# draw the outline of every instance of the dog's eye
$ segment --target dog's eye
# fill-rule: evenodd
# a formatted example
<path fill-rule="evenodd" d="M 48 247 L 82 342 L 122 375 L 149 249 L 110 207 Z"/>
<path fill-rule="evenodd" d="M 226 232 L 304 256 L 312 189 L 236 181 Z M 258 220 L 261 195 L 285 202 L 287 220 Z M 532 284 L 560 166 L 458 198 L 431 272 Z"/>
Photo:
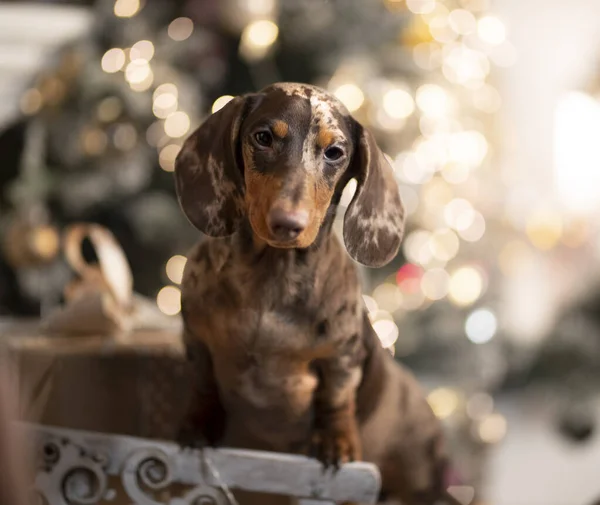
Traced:
<path fill-rule="evenodd" d="M 255 133 L 254 137 L 256 141 L 260 146 L 267 147 L 271 147 L 271 146 L 273 142 L 273 138 L 269 131 L 261 131 L 256 133 Z"/>
<path fill-rule="evenodd" d="M 328 148 L 327 148 L 324 153 L 326 159 L 330 161 L 335 161 L 339 159 L 343 156 L 344 152 L 339 147 L 335 147 L 333 146 Z"/>

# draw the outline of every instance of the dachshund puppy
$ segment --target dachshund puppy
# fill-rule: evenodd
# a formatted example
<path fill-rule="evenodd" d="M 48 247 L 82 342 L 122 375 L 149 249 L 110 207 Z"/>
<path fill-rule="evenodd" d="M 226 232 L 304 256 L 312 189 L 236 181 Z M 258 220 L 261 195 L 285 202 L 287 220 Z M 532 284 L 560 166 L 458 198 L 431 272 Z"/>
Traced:
<path fill-rule="evenodd" d="M 400 367 L 381 346 L 366 315 L 354 260 L 370 267 L 384 266 L 397 254 L 404 228 L 404 212 L 393 172 L 370 132 L 361 126 L 338 100 L 315 86 L 279 82 L 257 93 L 237 97 L 207 119 L 185 142 L 175 164 L 176 189 L 182 209 L 192 224 L 211 238 L 201 242 L 188 257 L 182 285 L 182 309 L 185 344 L 197 376 L 182 443 L 218 444 L 251 449 L 297 453 L 307 451 L 328 465 L 363 459 L 377 464 L 382 474 L 382 496 L 410 505 L 432 504 L 444 494 L 443 478 L 445 459 L 441 429 L 412 376 Z M 343 187 L 354 177 L 358 188 L 345 214 L 343 236 L 349 257 L 331 229 Z"/>

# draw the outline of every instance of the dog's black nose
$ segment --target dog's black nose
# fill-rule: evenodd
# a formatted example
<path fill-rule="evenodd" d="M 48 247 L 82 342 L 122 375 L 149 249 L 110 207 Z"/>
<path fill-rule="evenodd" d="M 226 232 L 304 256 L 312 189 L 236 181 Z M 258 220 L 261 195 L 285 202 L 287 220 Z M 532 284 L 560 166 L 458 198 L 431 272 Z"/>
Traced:
<path fill-rule="evenodd" d="M 307 211 L 302 210 L 294 211 L 286 211 L 279 207 L 275 207 L 270 212 L 268 216 L 268 225 L 271 232 L 276 239 L 281 240 L 293 240 L 307 227 L 309 219 L 309 215 Z"/>

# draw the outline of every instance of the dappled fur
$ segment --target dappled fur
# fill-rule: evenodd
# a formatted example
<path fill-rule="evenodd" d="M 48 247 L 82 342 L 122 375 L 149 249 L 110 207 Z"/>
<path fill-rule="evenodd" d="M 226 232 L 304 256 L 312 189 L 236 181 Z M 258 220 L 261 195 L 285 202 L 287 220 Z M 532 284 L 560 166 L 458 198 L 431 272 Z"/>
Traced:
<path fill-rule="evenodd" d="M 195 226 L 214 237 L 201 241 L 189 255 L 182 284 L 182 310 L 186 348 L 196 373 L 195 394 L 182 435 L 182 443 L 218 444 L 255 449 L 313 454 L 328 465 L 362 458 L 378 465 L 383 476 L 382 497 L 401 500 L 408 505 L 431 505 L 444 495 L 445 455 L 440 427 L 413 377 L 382 348 L 365 312 L 356 267 L 331 229 L 341 191 L 350 178 L 357 178 L 358 189 L 345 217 L 344 240 L 352 258 L 370 265 L 386 264 L 397 252 L 402 234 L 404 214 L 391 168 L 369 133 L 353 120 L 341 104 L 316 87 L 281 83 L 252 96 L 237 98 L 210 118 L 188 139 L 176 163 L 177 189 L 184 212 Z M 273 206 L 309 212 L 310 221 L 295 240 L 281 244 L 269 233 L 268 215 Z M 269 150 L 252 144 L 253 128 L 268 121 L 274 133 L 273 147 Z M 344 157 L 336 163 L 322 162 L 323 152 L 332 142 L 343 147 Z"/>

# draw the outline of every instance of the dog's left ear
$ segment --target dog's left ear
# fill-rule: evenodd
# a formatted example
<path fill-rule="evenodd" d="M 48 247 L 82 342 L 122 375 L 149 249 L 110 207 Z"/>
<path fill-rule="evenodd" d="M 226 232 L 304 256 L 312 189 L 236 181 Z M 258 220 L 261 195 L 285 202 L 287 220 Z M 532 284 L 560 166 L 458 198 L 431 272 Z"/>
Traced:
<path fill-rule="evenodd" d="M 356 122 L 356 145 L 349 171 L 357 181 L 357 189 L 345 215 L 343 233 L 345 245 L 351 257 L 358 262 L 368 267 L 380 267 L 390 262 L 398 252 L 403 234 L 405 211 L 399 195 L 399 190 L 392 168 L 377 145 L 372 134 Z"/>
<path fill-rule="evenodd" d="M 244 95 L 233 99 L 218 111 L 212 114 L 184 143 L 175 163 L 175 175 L 176 191 L 182 210 L 193 225 L 204 233 L 212 237 L 221 237 L 233 234 L 244 214 L 244 201 L 243 166 L 238 151 L 238 138 L 242 121 L 253 95 Z"/>

